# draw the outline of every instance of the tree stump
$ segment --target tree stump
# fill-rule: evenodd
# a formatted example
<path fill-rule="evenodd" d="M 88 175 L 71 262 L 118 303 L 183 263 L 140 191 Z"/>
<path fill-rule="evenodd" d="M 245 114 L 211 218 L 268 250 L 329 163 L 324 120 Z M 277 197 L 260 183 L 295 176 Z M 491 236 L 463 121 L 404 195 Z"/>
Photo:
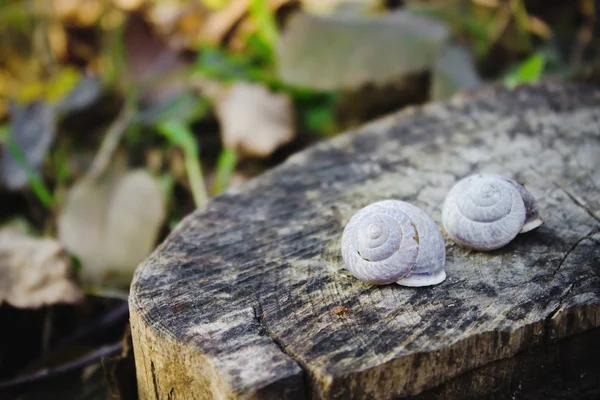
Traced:
<path fill-rule="evenodd" d="M 287 162 L 236 190 L 227 192 L 183 220 L 166 241 L 137 269 L 130 295 L 131 322 L 139 388 L 141 399 L 226 399 L 239 398 L 298 399 L 479 398 L 543 398 L 550 393 L 562 398 L 598 398 L 600 392 L 600 87 L 548 82 L 511 91 L 496 87 L 449 101 L 407 109 L 292 156 Z M 373 286 L 359 281 L 344 271 L 340 245 L 343 228 L 355 211 L 375 201 L 392 198 L 407 201 L 425 210 L 441 227 L 441 206 L 446 194 L 458 179 L 477 172 L 496 172 L 519 180 L 537 198 L 544 223 L 539 229 L 519 236 L 505 247 L 488 253 L 469 251 L 454 244 L 445 233 L 448 279 L 438 286 L 411 289 L 397 285 Z"/>

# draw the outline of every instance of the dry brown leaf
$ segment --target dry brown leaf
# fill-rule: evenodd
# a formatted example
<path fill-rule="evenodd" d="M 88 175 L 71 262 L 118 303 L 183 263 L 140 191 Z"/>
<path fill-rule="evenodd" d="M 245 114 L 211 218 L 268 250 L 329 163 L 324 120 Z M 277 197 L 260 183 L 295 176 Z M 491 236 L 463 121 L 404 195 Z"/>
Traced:
<path fill-rule="evenodd" d="M 294 136 L 294 122 L 292 102 L 286 94 L 280 93 L 272 93 L 262 85 L 240 82 L 233 85 L 221 96 L 216 100 L 216 113 L 221 125 L 221 136 L 225 147 L 235 150 L 240 156 L 261 157 L 266 157 L 273 153 L 278 147 L 292 140 Z"/>
<path fill-rule="evenodd" d="M 54 22 L 49 25 L 48 31 L 48 38 L 51 50 L 54 56 L 59 60 L 64 61 L 68 55 L 67 44 L 67 34 L 64 26 L 58 22 Z"/>
<path fill-rule="evenodd" d="M 165 40 L 154 32 L 151 26 L 138 15 L 133 14 L 128 18 L 124 28 L 123 37 L 123 43 L 125 47 L 128 70 L 131 72 L 133 78 L 138 82 L 150 79 L 156 80 L 158 76 L 164 76 L 183 66 L 183 62 L 177 52 L 168 46 Z"/>
<path fill-rule="evenodd" d="M 228 188 L 238 188 L 245 184 L 250 178 L 247 176 L 241 173 L 234 173 L 231 177 L 230 181 L 229 182 Z"/>
<path fill-rule="evenodd" d="M 244 48 L 235 44 L 242 40 L 247 46 L 247 34 L 256 32 L 257 28 L 253 22 L 249 10 L 252 0 L 223 0 L 188 2 L 181 0 L 171 0 L 166 2 L 151 2 L 145 9 L 146 18 L 169 43 L 173 48 L 186 48 L 197 51 L 198 46 L 209 44 L 213 45 L 224 44 L 230 48 Z M 271 12 L 275 13 L 281 7 L 288 4 L 295 4 L 295 0 L 267 0 L 267 6 Z"/>
<path fill-rule="evenodd" d="M 201 36 L 198 39 L 200 43 L 208 42 L 209 43 L 225 43 L 226 47 L 234 51 L 238 51 L 243 52 L 248 49 L 249 43 L 248 38 L 257 32 L 258 28 L 256 19 L 247 11 L 250 6 L 251 0 L 244 0 L 239 3 L 247 3 L 246 8 L 243 13 L 237 14 L 233 10 L 230 15 L 221 16 L 216 14 L 210 16 L 207 20 L 207 25 L 203 28 Z M 267 0 L 267 6 L 270 12 L 276 15 L 279 9 L 287 5 L 295 6 L 295 0 Z M 232 8 L 233 1 L 227 8 Z"/>
<path fill-rule="evenodd" d="M 146 8 L 145 15 L 145 19 L 150 22 L 159 34 L 169 43 L 170 47 L 179 49 L 189 47 L 195 42 L 203 27 L 209 11 L 201 2 L 184 2 L 180 0 L 167 2 L 155 1 Z"/>
<path fill-rule="evenodd" d="M 59 239 L 67 250 L 78 257 L 82 264 L 81 277 L 86 283 L 101 284 L 128 285 L 136 266 L 147 257 L 152 250 L 165 217 L 165 200 L 157 180 L 144 170 L 130 171 L 123 176 L 118 174 L 106 175 L 102 178 L 94 180 L 85 180 L 73 187 L 68 196 L 58 220 Z"/>
<path fill-rule="evenodd" d="M 145 5 L 146 1 L 144 0 L 113 0 L 114 6 L 122 10 L 127 11 L 134 11 L 139 9 L 143 6 Z"/>
<path fill-rule="evenodd" d="M 74 26 L 90 26 L 96 23 L 106 9 L 108 5 L 105 0 L 53 0 L 50 4 L 46 5 L 59 20 Z"/>
<path fill-rule="evenodd" d="M 232 0 L 225 8 L 214 13 L 207 18 L 206 23 L 202 31 L 201 37 L 208 43 L 216 44 L 220 43 L 235 24 L 239 22 L 248 11 L 250 0 Z"/>
<path fill-rule="evenodd" d="M 0 304 L 4 301 L 18 308 L 33 308 L 60 303 L 76 303 L 82 300 L 82 294 L 79 288 L 70 278 L 72 271 L 70 261 L 57 241 L 50 239 L 35 238 L 27 236 L 16 228 L 5 228 L 0 231 Z"/>

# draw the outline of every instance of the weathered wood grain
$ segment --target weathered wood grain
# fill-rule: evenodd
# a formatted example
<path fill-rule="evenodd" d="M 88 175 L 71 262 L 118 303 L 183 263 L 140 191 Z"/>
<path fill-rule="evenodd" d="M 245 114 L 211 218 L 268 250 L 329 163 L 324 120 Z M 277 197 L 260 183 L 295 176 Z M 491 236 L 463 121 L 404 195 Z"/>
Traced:
<path fill-rule="evenodd" d="M 515 364 L 500 362 L 533 349 L 551 349 L 586 332 L 599 343 L 600 311 L 600 87 L 547 83 L 508 91 L 493 88 L 446 103 L 408 109 L 291 157 L 285 164 L 257 178 L 239 190 L 221 195 L 187 218 L 136 272 L 130 295 L 131 323 L 141 399 L 268 398 L 374 399 L 412 396 L 432 388 L 445 398 L 479 396 L 502 389 L 504 377 L 514 383 Z M 539 201 L 540 212 L 546 223 L 539 229 L 519 236 L 506 247 L 489 253 L 469 252 L 446 238 L 448 279 L 440 285 L 427 288 L 409 288 L 392 285 L 377 287 L 362 283 L 344 272 L 339 246 L 343 226 L 356 211 L 373 201 L 390 198 L 408 201 L 427 211 L 438 224 L 444 195 L 457 180 L 475 172 L 496 172 L 519 179 Z M 460 379 L 468 374 L 486 378 L 488 372 L 496 377 L 477 385 L 460 385 Z M 461 392 L 445 391 L 441 384 L 449 382 Z M 540 362 L 538 357 L 524 357 L 523 365 Z M 546 355 L 548 368 L 559 359 Z"/>

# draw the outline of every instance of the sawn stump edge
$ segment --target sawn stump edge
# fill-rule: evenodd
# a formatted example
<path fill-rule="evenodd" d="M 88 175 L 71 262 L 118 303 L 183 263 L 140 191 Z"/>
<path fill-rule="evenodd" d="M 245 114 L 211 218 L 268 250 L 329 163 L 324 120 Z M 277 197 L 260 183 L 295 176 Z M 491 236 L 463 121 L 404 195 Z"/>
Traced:
<path fill-rule="evenodd" d="M 446 102 L 407 109 L 292 156 L 286 163 L 233 191 L 229 191 L 186 218 L 166 240 L 136 271 L 129 299 L 140 399 L 268 398 L 389 398 L 415 395 L 465 373 L 533 348 L 545 346 L 600 327 L 600 87 L 591 85 L 546 83 L 509 90 L 493 88 Z M 408 201 L 423 209 L 441 226 L 440 210 L 445 194 L 458 179 L 476 172 L 497 172 L 521 181 L 538 200 L 544 225 L 536 231 L 521 235 L 503 249 L 487 253 L 470 252 L 455 245 L 445 234 L 448 280 L 432 288 L 407 288 L 396 285 L 372 286 L 358 281 L 343 271 L 339 244 L 344 225 L 357 210 L 374 201 L 390 198 Z M 482 395 L 495 387 L 479 386 L 461 395 Z"/>

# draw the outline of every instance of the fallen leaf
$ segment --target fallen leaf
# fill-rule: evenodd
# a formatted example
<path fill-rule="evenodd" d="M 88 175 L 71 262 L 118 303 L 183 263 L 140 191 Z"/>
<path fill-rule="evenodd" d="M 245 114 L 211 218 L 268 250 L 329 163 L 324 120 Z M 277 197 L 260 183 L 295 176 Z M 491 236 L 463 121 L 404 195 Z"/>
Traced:
<path fill-rule="evenodd" d="M 443 100 L 449 98 L 456 93 L 465 89 L 472 89 L 480 86 L 482 82 L 475 68 L 472 56 L 464 47 L 453 45 L 447 45 L 440 53 L 434 64 L 432 75 L 431 98 L 435 100 Z"/>
<path fill-rule="evenodd" d="M 74 113 L 85 109 L 93 104 L 100 99 L 103 90 L 102 81 L 99 77 L 87 76 L 81 78 L 73 89 L 62 99 L 57 103 L 57 111 L 62 114 Z"/>
<path fill-rule="evenodd" d="M 58 22 L 54 21 L 49 25 L 48 30 L 48 41 L 54 57 L 59 60 L 65 61 L 68 55 L 67 42 L 68 42 L 66 30 L 64 26 Z"/>
<path fill-rule="evenodd" d="M 224 8 L 213 13 L 207 18 L 204 28 L 202 30 L 202 37 L 207 43 L 216 44 L 220 43 L 226 35 L 242 18 L 248 11 L 250 0 L 232 0 Z"/>
<path fill-rule="evenodd" d="M 102 81 L 96 77 L 82 77 L 78 71 L 72 68 L 64 68 L 52 79 L 37 81 L 23 87 L 21 91 L 15 96 L 18 100 L 10 104 L 9 112 L 10 122 L 10 145 L 5 144 L 2 149 L 2 179 L 7 187 L 12 190 L 19 190 L 28 184 L 28 168 L 33 172 L 39 172 L 48 151 L 53 141 L 57 120 L 65 115 L 79 111 L 91 105 L 100 98 L 102 91 Z"/>
<path fill-rule="evenodd" d="M 257 56 L 257 51 L 271 51 L 270 39 L 262 35 L 275 36 L 277 29 L 270 19 L 274 20 L 280 11 L 287 6 L 293 8 L 297 6 L 297 0 L 265 0 L 260 2 L 255 0 L 235 0 L 229 2 L 227 6 L 215 13 L 210 14 L 198 38 L 199 44 L 207 44 L 211 45 L 224 44 L 230 50 L 243 53 L 248 52 Z M 261 36 L 261 40 L 267 39 L 266 45 L 268 49 L 259 50 L 251 43 L 255 43 L 253 37 Z"/>
<path fill-rule="evenodd" d="M 241 173 L 234 173 L 231 177 L 230 181 L 229 182 L 228 188 L 238 188 L 245 184 L 250 178 L 247 176 Z"/>
<path fill-rule="evenodd" d="M 127 56 L 127 68 L 132 77 L 142 89 L 139 94 L 139 109 L 138 121 L 145 125 L 155 125 L 168 114 L 180 114 L 168 116 L 172 118 L 182 118 L 184 121 L 199 115 L 201 101 L 187 87 L 183 72 L 184 63 L 179 53 L 169 46 L 140 15 L 133 14 L 128 17 L 124 32 L 124 43 Z"/>
<path fill-rule="evenodd" d="M 380 85 L 391 82 L 406 74 L 430 69 L 442 46 L 449 38 L 449 29 L 441 22 L 405 11 L 396 11 L 385 14 L 368 16 L 339 15 L 321 16 L 299 11 L 290 19 L 276 46 L 277 65 L 279 77 L 288 84 L 323 90 L 354 89 L 369 83 Z"/>
<path fill-rule="evenodd" d="M 53 140 L 56 116 L 53 107 L 43 101 L 35 101 L 26 105 L 12 104 L 10 108 L 10 139 L 22 154 L 26 164 L 34 170 L 38 171 Z M 28 176 L 26 171 L 8 146 L 4 144 L 2 160 L 2 175 L 5 185 L 12 190 L 17 190 L 27 185 Z"/>
<path fill-rule="evenodd" d="M 140 15 L 132 14 L 127 20 L 124 27 L 123 40 L 127 63 L 127 68 L 132 77 L 138 84 L 148 80 L 155 79 L 160 76 L 164 76 L 182 67 L 183 63 L 178 53 L 169 46 Z"/>
<path fill-rule="evenodd" d="M 273 153 L 278 147 L 292 140 L 294 136 L 294 120 L 292 104 L 288 96 L 282 93 L 273 93 L 261 85 L 241 82 L 234 84 L 221 95 L 216 96 L 216 114 L 220 123 L 222 140 L 226 148 L 235 150 L 240 156 L 261 157 L 266 157 Z"/>
<path fill-rule="evenodd" d="M 165 217 L 165 202 L 163 198 L 163 193 L 157 180 L 144 170 L 136 170 L 128 173 L 119 183 L 113 191 L 108 208 L 106 223 L 106 245 L 107 265 L 117 269 L 124 266 L 131 266 L 132 270 L 151 253 L 154 247 L 158 232 Z"/>
<path fill-rule="evenodd" d="M 140 8 L 144 5 L 145 1 L 146 0 L 113 0 L 115 7 L 125 11 L 134 11 Z"/>
<path fill-rule="evenodd" d="M 122 175 L 113 170 L 99 178 L 94 180 L 87 179 L 74 186 L 69 193 L 59 216 L 58 225 L 59 240 L 68 251 L 77 256 L 82 265 L 81 277 L 84 282 L 92 284 L 113 284 L 117 286 L 128 285 L 135 269 L 153 250 L 159 230 L 165 218 L 165 200 L 158 181 L 144 170 L 135 170 Z"/>
<path fill-rule="evenodd" d="M 203 0 L 179 4 L 175 1 L 159 1 L 150 2 L 146 8 L 145 16 L 162 35 L 168 39 L 170 45 L 178 49 L 185 48 L 195 51 L 205 45 L 218 45 L 226 43 L 228 48 L 232 48 L 232 42 L 242 38 L 247 42 L 247 35 L 258 30 L 254 23 L 250 33 L 246 28 L 253 18 L 250 11 L 252 7 L 253 0 Z M 295 4 L 295 0 L 264 0 L 265 6 L 274 14 L 281 6 Z"/>
<path fill-rule="evenodd" d="M 167 38 L 170 46 L 179 49 L 187 47 L 194 43 L 199 35 L 205 23 L 207 16 L 210 11 L 205 5 L 198 1 L 189 1 L 185 2 L 177 1 L 154 1 L 147 5 L 145 13 L 145 17 L 162 37 Z"/>
<path fill-rule="evenodd" d="M 90 26 L 97 22 L 105 9 L 104 2 L 100 0 L 53 0 L 47 7 L 52 10 L 53 15 L 62 21 L 70 25 L 84 27 Z M 46 2 L 40 2 L 43 4 Z"/>
<path fill-rule="evenodd" d="M 29 237 L 18 229 L 12 227 L 0 230 L 0 304 L 4 301 L 18 308 L 38 308 L 42 306 L 60 303 L 76 303 L 82 300 L 82 294 L 79 288 L 70 278 L 72 271 L 70 261 L 57 241 L 50 239 Z"/>

